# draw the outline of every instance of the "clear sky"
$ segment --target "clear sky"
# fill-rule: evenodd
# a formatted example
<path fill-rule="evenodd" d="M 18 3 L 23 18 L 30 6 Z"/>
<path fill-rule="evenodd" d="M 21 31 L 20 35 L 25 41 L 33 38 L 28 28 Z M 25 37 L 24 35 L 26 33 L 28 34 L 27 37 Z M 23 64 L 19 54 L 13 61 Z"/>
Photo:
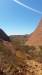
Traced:
<path fill-rule="evenodd" d="M 42 0 L 0 0 L 0 28 L 1 28 L 9 35 L 17 35 L 21 34 L 19 35 L 28 34 L 34 31 L 35 28 L 37 27 L 38 23 L 42 16 Z"/>

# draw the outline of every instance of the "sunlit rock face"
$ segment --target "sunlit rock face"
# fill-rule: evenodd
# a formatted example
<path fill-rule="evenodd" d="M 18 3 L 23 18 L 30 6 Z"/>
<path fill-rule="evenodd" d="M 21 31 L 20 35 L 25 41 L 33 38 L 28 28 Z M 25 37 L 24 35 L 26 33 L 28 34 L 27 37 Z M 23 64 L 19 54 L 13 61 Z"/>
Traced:
<path fill-rule="evenodd" d="M 29 45 L 42 45 L 42 19 L 41 19 L 37 27 L 33 33 L 32 33 L 31 37 L 27 40 L 26 44 Z"/>

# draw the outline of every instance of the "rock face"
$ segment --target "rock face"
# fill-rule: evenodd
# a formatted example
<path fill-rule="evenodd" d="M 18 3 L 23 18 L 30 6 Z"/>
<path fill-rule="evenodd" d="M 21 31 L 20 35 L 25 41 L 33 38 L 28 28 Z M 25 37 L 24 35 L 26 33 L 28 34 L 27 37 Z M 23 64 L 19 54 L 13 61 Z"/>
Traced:
<path fill-rule="evenodd" d="M 36 29 L 32 34 L 30 38 L 27 40 L 26 44 L 29 45 L 42 45 L 42 20 L 40 20 L 40 21 L 37 28 Z"/>
<path fill-rule="evenodd" d="M 0 29 L 0 40 L 9 41 L 10 41 L 10 39 L 2 29 Z"/>

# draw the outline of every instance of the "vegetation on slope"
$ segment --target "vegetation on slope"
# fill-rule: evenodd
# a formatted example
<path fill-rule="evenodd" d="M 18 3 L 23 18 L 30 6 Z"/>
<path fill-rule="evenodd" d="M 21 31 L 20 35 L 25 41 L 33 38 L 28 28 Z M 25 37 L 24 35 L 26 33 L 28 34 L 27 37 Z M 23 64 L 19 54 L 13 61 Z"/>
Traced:
<path fill-rule="evenodd" d="M 35 75 L 35 72 L 34 73 L 35 69 L 33 69 L 34 67 L 38 67 L 38 65 L 37 64 L 39 63 L 36 63 L 36 60 L 37 62 L 42 63 L 42 46 L 39 46 L 39 47 L 34 47 L 34 46 L 26 46 L 24 40 L 18 40 L 19 39 L 11 40 L 11 42 L 16 52 L 16 55 L 14 55 L 11 53 L 11 50 L 4 46 L 3 43 L 0 42 L 0 64 L 4 71 L 7 75 L 12 75 L 15 74 L 15 75 L 18 75 L 19 74 L 19 75 L 21 74 L 21 75 L 26 75 L 27 74 L 27 71 L 29 75 L 32 75 L 32 73 Z M 33 72 L 30 71 L 32 70 Z M 36 64 L 37 66 L 35 66 Z M 34 65 L 33 65 L 34 62 Z M 31 69 L 29 70 L 29 69 Z M 31 68 L 30 68 L 31 67 Z M 41 67 L 40 68 L 41 68 Z M 28 70 L 27 69 L 28 69 Z M 33 71 L 34 70 L 34 71 Z M 39 70 L 38 71 L 39 71 Z"/>

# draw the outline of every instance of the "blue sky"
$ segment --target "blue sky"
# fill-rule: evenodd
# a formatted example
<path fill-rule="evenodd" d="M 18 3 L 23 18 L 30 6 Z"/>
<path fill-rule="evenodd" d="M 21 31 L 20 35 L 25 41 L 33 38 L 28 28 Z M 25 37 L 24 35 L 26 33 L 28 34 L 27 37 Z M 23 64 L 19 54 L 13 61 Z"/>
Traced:
<path fill-rule="evenodd" d="M 0 28 L 1 28 L 9 35 L 17 35 L 21 34 L 19 35 L 28 34 L 34 31 L 38 24 L 38 23 L 42 16 L 42 0 L 0 0 Z M 19 3 L 20 1 L 20 5 Z M 21 5 L 21 3 L 22 3 L 22 4 Z M 29 8 L 28 9 L 28 7 L 29 7 Z M 32 11 L 32 9 L 33 9 L 33 10 Z"/>

